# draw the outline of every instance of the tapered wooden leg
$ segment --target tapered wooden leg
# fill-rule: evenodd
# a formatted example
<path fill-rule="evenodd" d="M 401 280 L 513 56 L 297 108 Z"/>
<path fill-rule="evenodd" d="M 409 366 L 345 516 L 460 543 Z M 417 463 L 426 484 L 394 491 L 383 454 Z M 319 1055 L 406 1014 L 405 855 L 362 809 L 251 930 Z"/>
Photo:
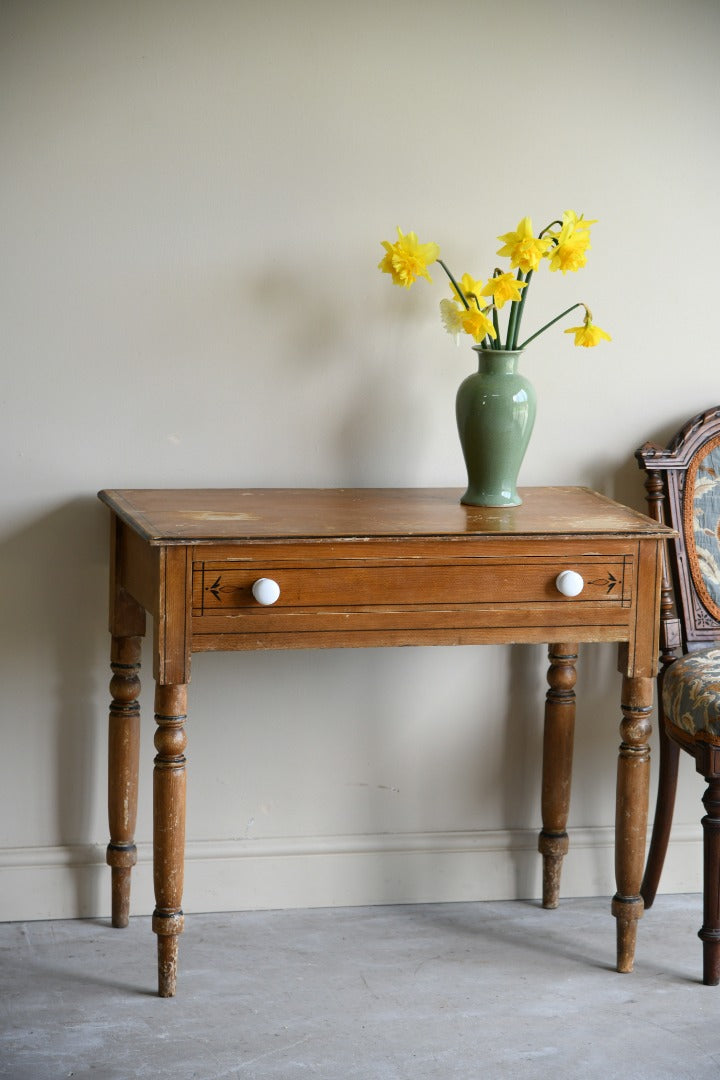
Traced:
<path fill-rule="evenodd" d="M 617 891 L 612 903 L 612 912 L 617 921 L 617 971 L 625 973 L 633 969 L 638 920 L 642 917 L 644 906 L 640 891 L 645 853 L 648 812 L 650 750 L 648 742 L 651 731 L 650 718 L 653 694 L 653 682 L 652 678 L 624 676 L 623 680 L 621 738 L 617 778 L 615 863 Z"/>
<path fill-rule="evenodd" d="M 560 880 L 563 857 L 567 853 L 569 843 L 566 829 L 569 812 L 575 716 L 575 695 L 574 688 L 576 680 L 577 644 L 556 644 L 549 647 L 548 691 L 546 697 L 543 753 L 542 814 L 543 827 L 539 837 L 538 848 L 543 857 L 543 907 L 551 909 L 558 907 Z"/>
<path fill-rule="evenodd" d="M 720 776 L 708 777 L 708 787 L 703 797 L 706 814 L 702 819 L 704 843 L 704 898 L 703 925 L 698 935 L 703 942 L 703 984 L 714 986 L 720 984 Z M 714 747 L 716 762 L 716 767 L 720 767 L 720 749 Z"/>
<path fill-rule="evenodd" d="M 182 901 L 184 869 L 185 817 L 185 732 L 187 689 L 185 685 L 157 685 L 155 699 L 155 719 L 158 726 L 155 735 L 157 754 L 155 759 L 153 812 L 154 822 L 153 842 L 155 906 L 152 923 L 153 930 L 158 936 L 158 992 L 161 997 L 172 997 L 176 991 L 179 936 L 182 932 L 184 924 Z"/>
<path fill-rule="evenodd" d="M 680 748 L 667 734 L 662 710 L 661 683 L 658 679 L 658 728 L 659 750 L 658 783 L 655 814 L 649 851 L 641 889 L 645 910 L 649 909 L 654 901 L 663 868 L 670 836 L 676 796 Z"/>
<path fill-rule="evenodd" d="M 134 837 L 136 823 L 138 786 L 140 711 L 138 699 L 140 691 L 139 671 L 142 639 L 138 636 L 126 637 L 114 636 L 112 640 L 111 657 L 112 678 L 110 683 L 111 699 L 109 718 L 108 764 L 108 808 L 110 839 L 106 857 L 111 869 L 112 891 L 112 927 L 126 927 L 129 921 L 131 870 L 137 859 Z"/>

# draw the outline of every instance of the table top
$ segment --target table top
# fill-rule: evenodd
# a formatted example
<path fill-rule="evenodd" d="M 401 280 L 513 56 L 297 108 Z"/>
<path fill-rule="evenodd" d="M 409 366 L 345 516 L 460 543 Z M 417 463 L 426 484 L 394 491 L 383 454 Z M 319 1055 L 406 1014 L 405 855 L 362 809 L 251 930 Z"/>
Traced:
<path fill-rule="evenodd" d="M 645 538 L 672 535 L 672 531 L 642 514 L 585 487 L 538 487 L 521 489 L 522 505 L 500 508 L 466 506 L 460 503 L 461 489 L 436 488 L 158 489 L 102 490 L 98 497 L 152 546 L 181 545 L 288 539 L 361 539 L 404 537 L 465 538 L 489 536 L 507 537 L 602 536 Z"/>

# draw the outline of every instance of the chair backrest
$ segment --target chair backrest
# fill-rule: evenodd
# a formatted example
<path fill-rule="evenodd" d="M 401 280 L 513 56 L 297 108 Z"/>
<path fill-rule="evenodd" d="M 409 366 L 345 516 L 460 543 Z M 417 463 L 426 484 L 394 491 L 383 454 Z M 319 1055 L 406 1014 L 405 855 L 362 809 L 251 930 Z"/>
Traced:
<path fill-rule="evenodd" d="M 668 543 L 663 575 L 661 602 L 661 647 L 663 663 L 671 662 L 679 647 L 684 652 L 707 647 L 720 640 L 720 405 L 695 416 L 682 427 L 666 448 L 649 442 L 636 451 L 636 458 L 647 474 L 646 489 L 650 516 L 676 530 L 677 538 Z"/>

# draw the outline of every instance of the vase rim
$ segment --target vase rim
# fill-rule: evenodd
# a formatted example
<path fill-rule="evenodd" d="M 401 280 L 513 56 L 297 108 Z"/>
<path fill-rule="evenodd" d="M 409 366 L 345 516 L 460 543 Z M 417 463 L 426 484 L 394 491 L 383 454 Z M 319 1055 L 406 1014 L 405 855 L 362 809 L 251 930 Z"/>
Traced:
<path fill-rule="evenodd" d="M 510 349 L 488 349 L 479 344 L 476 344 L 472 346 L 473 351 L 475 351 L 480 355 L 494 356 L 511 355 L 520 355 L 526 351 L 522 348 Z"/>

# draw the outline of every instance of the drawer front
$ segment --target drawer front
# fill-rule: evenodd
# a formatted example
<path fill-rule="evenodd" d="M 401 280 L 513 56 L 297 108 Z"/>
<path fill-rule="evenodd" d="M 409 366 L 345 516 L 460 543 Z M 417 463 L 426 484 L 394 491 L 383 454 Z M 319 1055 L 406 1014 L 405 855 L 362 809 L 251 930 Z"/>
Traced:
<path fill-rule="evenodd" d="M 632 602 L 633 558 L 627 554 L 614 557 L 590 555 L 571 557 L 563 555 L 525 556 L 515 559 L 474 559 L 451 564 L 429 561 L 396 560 L 359 565 L 344 563 L 289 565 L 281 559 L 238 564 L 231 561 L 196 561 L 193 565 L 193 615 L 197 618 L 226 615 L 251 619 L 289 611 L 310 613 L 314 609 L 343 611 L 372 608 L 386 611 L 405 608 L 463 608 L 474 605 L 593 605 L 629 607 Z M 262 605 L 253 597 L 253 585 L 259 578 L 270 578 L 279 585 L 280 595 L 270 608 Z M 569 598 L 560 593 L 555 583 L 559 572 L 570 569 L 580 574 L 585 582 L 579 595 Z"/>

